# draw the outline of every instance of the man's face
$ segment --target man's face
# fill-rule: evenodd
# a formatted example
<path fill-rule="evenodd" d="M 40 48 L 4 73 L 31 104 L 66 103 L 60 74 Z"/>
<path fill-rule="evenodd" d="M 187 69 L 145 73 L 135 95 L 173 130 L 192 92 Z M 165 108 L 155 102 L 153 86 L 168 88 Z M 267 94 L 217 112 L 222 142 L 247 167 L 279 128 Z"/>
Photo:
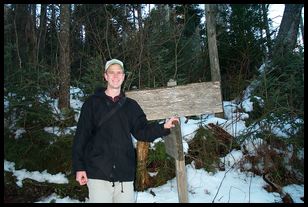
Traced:
<path fill-rule="evenodd" d="M 124 80 L 125 76 L 125 75 L 120 65 L 116 64 L 112 64 L 114 65 L 110 65 L 108 69 L 105 73 L 104 75 L 105 79 L 108 83 L 108 87 L 115 89 L 117 89 L 121 88 L 121 86 Z"/>

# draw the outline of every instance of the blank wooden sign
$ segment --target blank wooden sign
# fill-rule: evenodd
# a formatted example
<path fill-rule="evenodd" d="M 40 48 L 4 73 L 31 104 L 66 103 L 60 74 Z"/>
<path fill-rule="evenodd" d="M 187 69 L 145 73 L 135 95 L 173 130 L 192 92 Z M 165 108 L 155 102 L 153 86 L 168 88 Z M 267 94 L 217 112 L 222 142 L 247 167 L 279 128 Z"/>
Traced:
<path fill-rule="evenodd" d="M 130 91 L 126 92 L 126 96 L 131 98 L 137 101 L 140 105 L 144 111 L 147 116 L 147 120 L 154 120 L 165 119 L 175 115 L 180 116 L 178 117 L 185 116 L 199 115 L 209 113 L 218 113 L 222 112 L 222 102 L 220 85 L 220 81 L 215 81 L 211 82 L 205 82 L 176 86 L 160 88 L 156 89 L 140 90 Z"/>

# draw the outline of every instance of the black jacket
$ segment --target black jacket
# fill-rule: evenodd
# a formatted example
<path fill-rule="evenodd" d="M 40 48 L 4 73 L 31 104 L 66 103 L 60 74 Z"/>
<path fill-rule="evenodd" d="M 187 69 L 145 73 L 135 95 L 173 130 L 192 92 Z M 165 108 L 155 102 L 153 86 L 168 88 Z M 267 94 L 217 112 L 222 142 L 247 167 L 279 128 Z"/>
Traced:
<path fill-rule="evenodd" d="M 77 126 L 77 128 L 73 143 L 73 172 L 80 171 L 86 171 L 88 178 L 97 179 L 101 179 L 109 181 L 132 181 L 135 179 L 136 167 L 136 155 L 131 136 L 131 133 L 137 140 L 153 142 L 156 138 L 165 136 L 170 133 L 170 129 L 164 129 L 163 124 L 153 123 L 149 124 L 143 111 L 138 103 L 134 100 L 127 97 L 123 106 L 98 129 L 99 120 L 114 107 L 116 106 L 117 102 L 115 103 L 106 96 L 104 89 L 100 88 L 91 96 L 83 104 Z M 125 95 L 121 93 L 122 99 Z"/>

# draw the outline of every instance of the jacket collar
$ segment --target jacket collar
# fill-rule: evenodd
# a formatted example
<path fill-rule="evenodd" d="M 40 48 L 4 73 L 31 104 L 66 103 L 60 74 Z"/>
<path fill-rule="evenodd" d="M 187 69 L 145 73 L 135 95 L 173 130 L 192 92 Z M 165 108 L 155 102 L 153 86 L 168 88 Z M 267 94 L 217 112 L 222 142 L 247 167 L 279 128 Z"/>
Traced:
<path fill-rule="evenodd" d="M 113 99 L 113 98 L 107 95 L 106 94 L 105 92 L 106 88 L 104 87 L 99 87 L 95 89 L 94 95 L 99 97 L 106 98 L 114 102 L 116 102 L 121 98 L 125 96 L 125 93 L 121 90 L 120 94 Z"/>

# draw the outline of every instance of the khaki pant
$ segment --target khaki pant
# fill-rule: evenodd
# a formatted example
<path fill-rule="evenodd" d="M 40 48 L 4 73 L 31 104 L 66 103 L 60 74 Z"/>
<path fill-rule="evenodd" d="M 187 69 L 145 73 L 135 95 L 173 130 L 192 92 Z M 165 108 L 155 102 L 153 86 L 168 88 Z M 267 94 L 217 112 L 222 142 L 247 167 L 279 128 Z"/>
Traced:
<path fill-rule="evenodd" d="M 87 184 L 89 192 L 89 203 L 133 203 L 135 202 L 134 197 L 134 188 L 133 181 L 129 182 L 114 182 L 114 188 L 112 182 L 103 180 L 95 179 L 88 179 L 88 183 Z"/>

